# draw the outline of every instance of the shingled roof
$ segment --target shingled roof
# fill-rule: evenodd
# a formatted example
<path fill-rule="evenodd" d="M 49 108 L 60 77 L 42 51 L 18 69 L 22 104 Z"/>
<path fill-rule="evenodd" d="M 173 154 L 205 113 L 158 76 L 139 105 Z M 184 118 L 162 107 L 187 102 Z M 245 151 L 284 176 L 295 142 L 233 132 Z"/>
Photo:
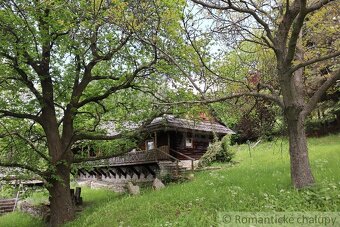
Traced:
<path fill-rule="evenodd" d="M 205 132 L 212 132 L 225 135 L 226 134 L 236 134 L 232 130 L 223 125 L 218 123 L 214 123 L 207 121 L 196 121 L 179 118 L 177 118 L 171 115 L 165 115 L 162 117 L 158 117 L 153 120 L 146 128 L 147 130 L 152 131 L 164 129 L 169 130 L 189 130 Z"/>

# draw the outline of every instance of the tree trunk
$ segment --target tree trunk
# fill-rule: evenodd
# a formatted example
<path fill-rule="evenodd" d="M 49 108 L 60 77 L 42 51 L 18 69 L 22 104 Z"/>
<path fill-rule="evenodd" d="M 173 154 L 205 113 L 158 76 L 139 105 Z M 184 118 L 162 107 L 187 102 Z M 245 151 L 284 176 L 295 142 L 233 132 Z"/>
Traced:
<path fill-rule="evenodd" d="M 311 171 L 308 155 L 307 141 L 305 131 L 304 125 L 304 121 L 303 117 L 299 115 L 297 116 L 291 115 L 287 112 L 286 117 L 288 126 L 289 142 L 290 161 L 291 171 L 291 179 L 294 187 L 298 189 L 309 186 L 314 184 L 314 178 Z"/>
<path fill-rule="evenodd" d="M 53 227 L 61 226 L 64 223 L 73 219 L 75 215 L 74 206 L 72 203 L 70 192 L 70 167 L 65 165 L 61 164 L 56 167 L 56 175 L 57 179 L 55 179 L 51 182 L 51 186 L 48 188 L 50 196 L 49 201 L 50 199 L 50 226 Z"/>
<path fill-rule="evenodd" d="M 314 178 L 311 171 L 308 155 L 307 140 L 305 130 L 305 117 L 304 112 L 305 106 L 304 93 L 305 89 L 303 79 L 304 69 L 302 68 L 289 75 L 283 73 L 279 75 L 281 85 L 284 104 L 284 114 L 288 127 L 290 161 L 291 171 L 291 178 L 293 186 L 298 189 L 314 184 Z M 298 59 L 303 59 L 302 53 L 298 49 L 296 54 Z M 285 72 L 285 68 L 291 68 L 283 65 L 284 66 L 278 68 L 280 72 Z"/>

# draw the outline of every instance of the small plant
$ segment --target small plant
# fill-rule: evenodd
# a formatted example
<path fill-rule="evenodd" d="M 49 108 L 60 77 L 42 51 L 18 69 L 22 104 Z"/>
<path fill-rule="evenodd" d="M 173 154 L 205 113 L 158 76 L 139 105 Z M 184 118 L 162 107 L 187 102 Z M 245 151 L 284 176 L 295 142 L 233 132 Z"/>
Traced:
<path fill-rule="evenodd" d="M 230 139 L 227 135 L 220 140 L 220 142 L 216 136 L 213 143 L 209 145 L 207 152 L 202 156 L 198 163 L 199 167 L 203 167 L 211 165 L 214 162 L 224 162 L 222 163 L 228 162 L 232 162 L 232 160 L 235 154 L 232 150 L 230 146 Z"/>
<path fill-rule="evenodd" d="M 160 178 L 163 183 L 167 184 L 173 181 L 173 176 L 172 178 L 171 174 L 166 174 L 160 177 Z"/>
<path fill-rule="evenodd" d="M 14 192 L 15 192 L 13 187 L 11 185 L 5 184 L 1 186 L 0 184 L 0 199 L 5 198 L 12 198 L 14 196 Z"/>

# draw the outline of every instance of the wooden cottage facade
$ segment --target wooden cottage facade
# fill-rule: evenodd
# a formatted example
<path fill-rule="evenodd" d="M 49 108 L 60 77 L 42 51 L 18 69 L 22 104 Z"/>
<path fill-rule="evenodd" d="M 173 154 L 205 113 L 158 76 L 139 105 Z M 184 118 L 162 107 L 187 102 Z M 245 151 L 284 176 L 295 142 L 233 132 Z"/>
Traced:
<path fill-rule="evenodd" d="M 234 132 L 225 126 L 217 123 L 206 121 L 197 121 L 178 118 L 168 115 L 154 119 L 146 128 L 146 129 L 149 134 L 149 138 L 142 144 L 138 147 L 146 152 L 155 149 L 159 149 L 178 159 L 183 160 L 190 158 L 197 160 L 206 152 L 209 145 L 213 140 L 215 135 L 220 138 L 227 134 L 233 134 Z"/>

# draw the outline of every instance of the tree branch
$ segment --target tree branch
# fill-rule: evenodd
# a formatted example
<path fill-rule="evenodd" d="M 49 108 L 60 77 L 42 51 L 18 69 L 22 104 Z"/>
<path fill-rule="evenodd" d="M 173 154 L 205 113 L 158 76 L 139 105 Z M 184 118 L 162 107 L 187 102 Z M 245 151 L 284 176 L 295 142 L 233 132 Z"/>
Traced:
<path fill-rule="evenodd" d="M 221 6 L 214 4 L 206 3 L 200 0 L 190 0 L 204 7 L 213 9 L 222 10 L 227 10 L 231 9 L 237 12 L 240 12 L 250 14 L 264 29 L 269 40 L 273 43 L 274 41 L 274 39 L 271 33 L 271 31 L 268 24 L 263 20 L 259 17 L 255 11 L 248 8 L 242 8 L 238 7 L 233 4 L 232 4 L 231 0 L 228 0 L 227 6 Z"/>
<path fill-rule="evenodd" d="M 0 118 L 5 117 L 10 117 L 22 119 L 29 119 L 39 123 L 40 125 L 41 123 L 40 117 L 25 113 L 18 113 L 10 111 L 5 110 L 1 110 L 0 108 Z"/>
<path fill-rule="evenodd" d="M 49 162 L 50 162 L 50 159 L 44 154 L 40 151 L 39 150 L 32 142 L 20 134 L 21 133 L 16 132 L 16 133 L 13 134 L 17 136 L 21 139 L 27 143 L 35 152 L 45 160 Z"/>
<path fill-rule="evenodd" d="M 0 162 L 0 166 L 2 167 L 11 168 L 19 168 L 28 170 L 44 178 L 47 175 L 44 172 L 40 171 L 37 169 L 29 165 L 16 163 L 8 163 Z"/>
<path fill-rule="evenodd" d="M 24 70 L 20 68 L 18 62 L 18 58 L 16 57 L 10 56 L 9 54 L 2 52 L 0 52 L 0 56 L 2 56 L 11 61 L 13 63 L 9 65 L 19 74 L 21 79 L 16 79 L 24 83 L 29 90 L 33 93 L 39 102 L 41 105 L 42 103 L 42 97 L 41 95 L 35 87 L 32 81 L 30 80 L 29 79 L 27 74 Z"/>
<path fill-rule="evenodd" d="M 262 98 L 276 103 L 277 104 L 278 104 L 282 109 L 284 105 L 282 100 L 278 97 L 273 95 L 265 94 L 254 92 L 246 92 L 242 93 L 234 94 L 214 99 L 209 99 L 198 101 L 185 101 L 169 103 L 158 103 L 156 104 L 163 105 L 171 105 L 190 104 L 207 104 L 211 103 L 222 102 L 227 100 L 241 97 L 245 96 Z"/>
<path fill-rule="evenodd" d="M 306 9 L 306 0 L 296 0 L 295 2 L 293 11 L 298 12 L 297 16 L 294 21 L 292 25 L 292 28 L 290 38 L 288 43 L 288 47 L 287 54 L 285 60 L 287 64 L 288 64 L 293 61 L 296 52 L 297 44 L 304 21 L 305 18 L 307 14 Z M 298 6 L 297 2 L 301 3 Z"/>
<path fill-rule="evenodd" d="M 325 81 L 321 86 L 314 94 L 310 99 L 309 101 L 302 112 L 303 116 L 306 117 L 309 115 L 316 106 L 319 101 L 320 101 L 322 97 L 329 88 L 336 83 L 336 81 L 340 79 L 340 69 L 338 69 L 338 70 L 334 72 L 334 74 Z"/>
<path fill-rule="evenodd" d="M 72 97 L 71 99 L 74 104 L 78 102 L 83 92 L 91 81 L 101 79 L 101 77 L 97 76 L 92 77 L 92 70 L 95 65 L 102 61 L 107 61 L 111 59 L 112 59 L 113 55 L 122 49 L 126 44 L 131 37 L 133 35 L 129 33 L 126 37 L 123 38 L 117 47 L 111 49 L 108 53 L 104 55 L 100 55 L 98 52 L 96 43 L 96 39 L 92 40 L 91 47 L 93 58 L 85 67 L 84 75 L 82 80 L 78 83 L 79 76 L 76 77 L 72 91 Z M 80 73 L 80 60 L 79 56 L 76 56 L 76 64 L 77 72 Z M 115 80 L 117 79 L 113 77 L 109 79 L 113 79 Z M 77 104 L 79 105 L 77 106 L 83 106 L 81 105 Z"/>
<path fill-rule="evenodd" d="M 330 3 L 331 2 L 335 1 L 333 0 L 318 0 L 320 1 L 316 2 L 307 8 L 307 12 L 309 13 L 317 10 Z"/>
<path fill-rule="evenodd" d="M 155 55 L 152 61 L 147 64 L 142 65 L 135 69 L 131 75 L 127 76 L 125 80 L 122 84 L 115 86 L 114 86 L 107 90 L 104 94 L 92 97 L 85 99 L 77 104 L 75 106 L 78 108 L 83 106 L 89 103 L 94 102 L 98 102 L 108 97 L 112 94 L 119 90 L 125 89 L 131 87 L 132 85 L 133 80 L 136 78 L 141 71 L 148 69 L 157 62 L 158 59 L 157 54 L 156 52 Z"/>
<path fill-rule="evenodd" d="M 303 67 L 305 67 L 312 64 L 332 58 L 339 56 L 340 56 L 340 51 L 337 51 L 337 52 L 321 57 L 312 59 L 304 62 L 297 65 L 296 65 L 289 70 L 287 74 L 289 75 L 296 71 L 297 70 Z"/>

